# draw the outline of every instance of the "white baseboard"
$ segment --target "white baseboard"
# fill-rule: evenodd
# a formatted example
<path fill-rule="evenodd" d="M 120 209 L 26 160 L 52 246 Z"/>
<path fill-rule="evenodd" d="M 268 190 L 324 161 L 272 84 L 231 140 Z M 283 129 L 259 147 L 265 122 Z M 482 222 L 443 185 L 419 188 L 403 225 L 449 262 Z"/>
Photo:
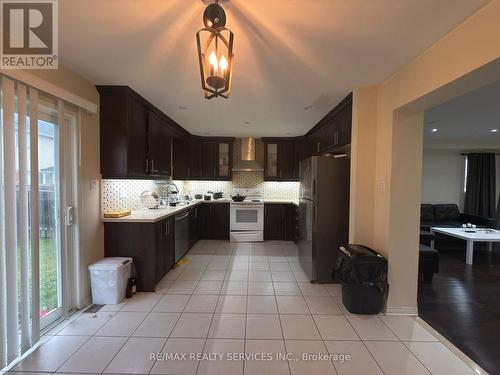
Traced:
<path fill-rule="evenodd" d="M 399 315 L 414 316 L 418 316 L 418 307 L 391 307 L 387 306 L 386 309 L 385 314 L 388 315 Z"/>

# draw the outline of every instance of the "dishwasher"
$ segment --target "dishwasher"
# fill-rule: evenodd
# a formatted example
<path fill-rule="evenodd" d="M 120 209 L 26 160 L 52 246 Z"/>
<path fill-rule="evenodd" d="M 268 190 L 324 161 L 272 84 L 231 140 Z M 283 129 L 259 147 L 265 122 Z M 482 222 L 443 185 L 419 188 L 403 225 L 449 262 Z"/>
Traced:
<path fill-rule="evenodd" d="M 185 255 L 188 250 L 189 232 L 189 210 L 186 211 L 175 216 L 175 262 L 178 262 Z"/>

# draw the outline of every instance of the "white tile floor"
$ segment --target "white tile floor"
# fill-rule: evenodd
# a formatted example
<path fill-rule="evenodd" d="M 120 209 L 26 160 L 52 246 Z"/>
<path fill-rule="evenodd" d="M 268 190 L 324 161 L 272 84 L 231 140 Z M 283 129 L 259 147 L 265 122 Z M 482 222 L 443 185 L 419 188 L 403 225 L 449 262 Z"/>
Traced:
<path fill-rule="evenodd" d="M 108 305 L 96 314 L 83 313 L 51 330 L 49 340 L 11 370 L 20 372 L 54 373 L 109 374 L 124 373 L 186 375 L 191 374 L 244 375 L 315 375 L 337 374 L 341 375 L 474 374 L 476 373 L 411 317 L 377 316 L 360 316 L 349 314 L 342 305 L 339 285 L 316 285 L 308 283 L 298 263 L 296 246 L 290 242 L 270 242 L 251 244 L 233 244 L 221 241 L 201 241 L 187 254 L 188 263 L 181 268 L 173 270 L 158 284 L 156 293 L 139 293 L 130 300 L 118 305 Z M 186 353 L 187 357 L 167 360 L 159 355 L 156 360 L 150 358 L 152 353 Z M 221 354 L 223 359 L 189 358 L 190 353 Z M 316 360 L 302 360 L 303 353 L 325 356 Z M 277 358 L 278 353 L 292 353 L 290 358 Z M 264 360 L 257 360 L 260 353 L 272 353 Z M 245 353 L 248 358 L 236 357 L 237 353 Z"/>

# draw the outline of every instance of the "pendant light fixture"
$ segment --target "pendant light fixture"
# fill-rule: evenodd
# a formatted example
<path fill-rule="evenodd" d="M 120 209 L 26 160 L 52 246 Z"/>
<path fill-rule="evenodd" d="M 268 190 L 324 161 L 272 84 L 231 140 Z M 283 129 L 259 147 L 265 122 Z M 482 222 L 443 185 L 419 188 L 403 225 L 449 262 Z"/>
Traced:
<path fill-rule="evenodd" d="M 205 27 L 198 31 L 196 35 L 200 71 L 202 87 L 206 99 L 211 99 L 217 97 L 228 98 L 230 94 L 233 60 L 233 41 L 234 35 L 230 30 L 225 27 L 226 21 L 226 15 L 224 9 L 218 4 L 218 0 L 216 2 L 207 6 L 203 15 L 203 20 Z"/>

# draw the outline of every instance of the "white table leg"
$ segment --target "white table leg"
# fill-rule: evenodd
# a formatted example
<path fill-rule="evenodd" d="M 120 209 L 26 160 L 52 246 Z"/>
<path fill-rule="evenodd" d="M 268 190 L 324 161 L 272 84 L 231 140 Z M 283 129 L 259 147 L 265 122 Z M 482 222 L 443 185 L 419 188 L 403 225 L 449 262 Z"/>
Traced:
<path fill-rule="evenodd" d="M 492 242 L 488 242 L 488 250 L 491 254 L 493 249 L 493 244 Z"/>
<path fill-rule="evenodd" d="M 466 264 L 471 265 L 473 264 L 473 251 L 474 241 L 470 240 L 467 241 L 466 260 Z"/>

